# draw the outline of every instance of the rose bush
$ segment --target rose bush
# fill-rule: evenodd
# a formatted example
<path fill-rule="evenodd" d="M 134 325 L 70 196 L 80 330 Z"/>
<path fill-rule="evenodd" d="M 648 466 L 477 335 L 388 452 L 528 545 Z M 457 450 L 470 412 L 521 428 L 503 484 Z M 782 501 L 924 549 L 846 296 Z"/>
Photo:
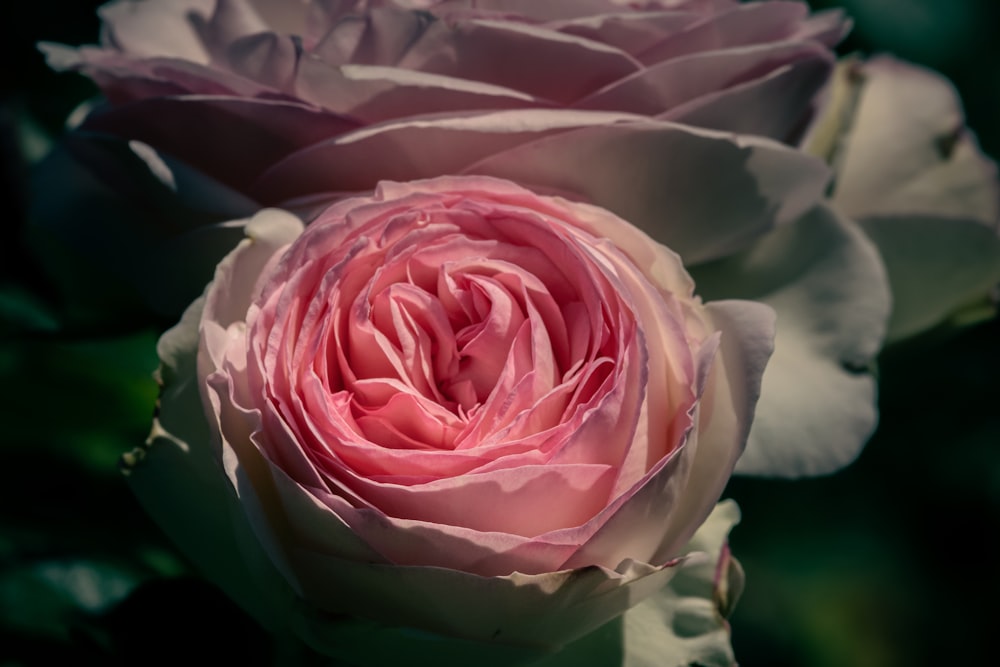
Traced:
<path fill-rule="evenodd" d="M 327 639 L 338 613 L 496 646 L 498 661 L 528 660 L 580 638 L 662 589 L 688 556 L 685 546 L 713 509 L 743 448 L 773 336 L 773 311 L 750 301 L 700 302 L 678 256 L 604 209 L 541 196 L 508 182 L 483 177 L 445 178 L 406 184 L 382 183 L 372 196 L 345 200 L 323 211 L 304 232 L 298 219 L 283 211 L 265 209 L 246 224 L 247 239 L 225 258 L 203 296 L 161 341 L 163 394 L 149 449 L 133 457 L 129 480 L 153 514 L 189 553 L 261 616 L 300 618 L 298 631 L 337 655 L 344 649 Z M 716 659 L 654 640 L 648 627 L 640 653 L 656 664 Z M 656 637 L 676 631 L 661 618 L 651 629 Z M 233 580 L 249 562 L 254 584 Z M 196 512 L 178 511 L 178 489 Z M 721 630 L 717 610 L 707 622 Z"/>
<path fill-rule="evenodd" d="M 786 145 L 802 138 L 834 60 L 828 47 L 843 34 L 847 22 L 836 12 L 813 15 L 799 2 L 551 2 L 407 3 L 147 0 L 111 3 L 104 8 L 102 46 L 77 48 L 44 46 L 54 67 L 83 71 L 99 83 L 109 102 L 90 113 L 66 143 L 77 162 L 53 155 L 48 168 L 66 196 L 43 200 L 36 217 L 52 236 L 66 238 L 77 252 L 57 255 L 50 263 L 79 301 L 95 291 L 80 286 L 87 269 L 71 263 L 79 250 L 164 313 L 175 316 L 205 283 L 222 254 L 238 241 L 239 227 L 214 221 L 246 218 L 263 205 L 291 206 L 306 218 L 336 198 L 371 190 L 381 179 L 410 180 L 460 173 L 496 176 L 612 210 L 676 252 L 716 299 L 743 295 L 768 303 L 780 313 L 779 346 L 769 367 L 758 417 L 741 471 L 792 476 L 830 472 L 852 460 L 875 425 L 874 382 L 866 371 L 881 344 L 889 305 L 884 271 L 874 248 L 850 221 L 819 206 L 830 175 L 823 162 Z M 81 196 L 89 205 L 64 210 Z M 85 173 L 61 171 L 87 164 Z"/>

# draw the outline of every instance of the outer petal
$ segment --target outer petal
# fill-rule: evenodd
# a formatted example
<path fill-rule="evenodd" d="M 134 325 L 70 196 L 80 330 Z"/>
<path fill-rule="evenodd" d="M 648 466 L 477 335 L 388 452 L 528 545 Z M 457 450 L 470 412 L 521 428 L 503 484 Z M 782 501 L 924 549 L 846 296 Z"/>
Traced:
<path fill-rule="evenodd" d="M 777 224 L 796 218 L 819 201 L 829 173 L 820 162 L 768 140 L 737 136 L 652 120 L 612 125 L 602 125 L 549 136 L 491 156 L 464 169 L 465 173 L 487 174 L 513 180 L 538 188 L 575 195 L 612 211 L 642 228 L 645 232 L 680 255 L 688 266 L 730 254 L 746 245 Z"/>
<path fill-rule="evenodd" d="M 512 110 L 412 117 L 371 126 L 314 144 L 292 154 L 265 172 L 253 188 L 270 202 L 276 203 L 296 197 L 323 192 L 372 190 L 381 180 L 405 181 L 457 173 L 488 156 L 546 135 L 581 127 L 619 123 L 642 118 L 631 114 L 596 112 L 569 112 L 557 110 Z"/>
<path fill-rule="evenodd" d="M 711 667 L 731 667 L 736 664 L 730 642 L 729 626 L 725 619 L 742 591 L 743 573 L 738 563 L 730 556 L 727 541 L 728 532 L 740 519 L 739 509 L 733 501 L 722 501 L 692 539 L 685 551 L 708 553 L 709 559 L 692 559 L 682 564 L 664 590 L 627 612 L 624 617 L 624 667 L 686 667 L 695 664 Z"/>
<path fill-rule="evenodd" d="M 146 446 L 123 456 L 123 465 L 130 487 L 148 512 L 179 547 L 209 577 L 266 626 L 282 632 L 292 608 L 292 591 L 263 551 L 254 534 L 254 530 L 210 444 L 212 439 L 196 377 L 201 336 L 200 326 L 207 299 L 202 296 L 186 310 L 180 322 L 162 336 L 156 349 L 162 362 L 157 374 L 161 389 L 157 415 Z M 233 270 L 237 258 L 241 256 L 244 270 L 259 270 L 276 249 L 301 232 L 301 223 L 285 212 L 264 210 L 243 225 L 249 238 L 220 263 L 216 278 Z M 239 287 L 249 292 L 253 285 L 242 279 Z M 237 290 L 233 300 L 241 300 Z"/>
<path fill-rule="evenodd" d="M 884 336 L 891 301 L 884 270 L 875 247 L 851 222 L 820 206 L 793 224 L 773 232 L 752 248 L 728 259 L 691 270 L 699 290 L 707 298 L 734 296 L 762 301 L 776 309 L 778 326 L 774 354 L 765 370 L 761 395 L 746 452 L 737 466 L 737 473 L 788 476 L 814 475 L 832 472 L 853 460 L 875 427 L 875 382 L 868 371 Z"/>
<path fill-rule="evenodd" d="M 965 127 L 957 93 L 945 79 L 926 70 L 884 57 L 874 59 L 859 69 L 851 62 L 842 67 L 840 86 L 859 85 L 857 104 L 837 155 L 837 180 L 833 201 L 838 209 L 855 218 L 878 246 L 887 266 L 895 302 L 889 332 L 890 340 L 906 337 L 940 322 L 970 301 L 985 297 L 1000 280 L 1000 238 L 998 234 L 1000 191 L 995 164 L 980 152 L 975 140 Z M 842 115 L 855 96 L 840 95 L 828 115 Z"/>
<path fill-rule="evenodd" d="M 557 32 L 513 21 L 472 20 L 456 22 L 450 25 L 443 21 L 434 22 L 410 49 L 397 65 L 420 71 L 484 82 L 517 90 L 561 104 L 570 104 L 591 91 L 638 71 L 641 65 L 629 55 L 613 47 L 581 37 Z"/>
<path fill-rule="evenodd" d="M 725 617 L 742 587 L 742 571 L 729 554 L 725 537 L 740 515 L 732 501 L 721 502 L 684 550 L 688 553 L 704 552 L 708 557 L 692 557 L 672 567 L 674 577 L 661 589 L 620 616 L 552 654 L 533 647 L 460 640 L 406 628 L 323 614 L 308 606 L 300 606 L 292 620 L 301 636 L 321 652 L 349 662 L 380 664 L 402 663 L 448 665 L 530 665 L 534 667 L 685 667 L 695 663 L 713 667 L 724 667 L 734 664 Z"/>
<path fill-rule="evenodd" d="M 888 336 L 889 342 L 897 341 L 939 324 L 965 307 L 974 307 L 992 296 L 1000 282 L 1000 239 L 996 231 L 975 220 L 946 218 L 931 216 L 906 215 L 895 217 L 872 217 L 861 220 L 861 226 L 878 248 L 887 269 L 893 298 L 893 307 Z"/>
<path fill-rule="evenodd" d="M 721 49 L 670 60 L 653 65 L 595 92 L 575 104 L 577 108 L 620 110 L 657 116 L 677 106 L 702 96 L 758 78 L 771 71 L 803 60 L 824 62 L 829 70 L 834 59 L 826 50 L 817 45 L 792 42 L 779 42 L 731 49 Z M 801 104 L 798 100 L 786 98 L 774 101 L 781 105 L 796 106 Z M 822 86 L 825 80 L 824 74 L 814 72 L 815 86 Z"/>
<path fill-rule="evenodd" d="M 337 113 L 343 113 L 368 123 L 378 122 L 408 116 L 440 112 L 458 112 L 479 109 L 531 108 L 549 106 L 545 101 L 511 89 L 467 80 L 397 68 L 362 65 L 345 65 L 334 67 L 316 59 L 304 59 L 297 69 L 296 93 L 305 100 Z"/>
<path fill-rule="evenodd" d="M 687 123 L 702 127 L 763 136 L 787 143 L 795 141 L 812 114 L 815 95 L 826 80 L 832 65 L 819 56 L 787 64 L 757 79 L 708 94 L 659 116 L 665 120 Z"/>
<path fill-rule="evenodd" d="M 85 123 L 85 129 L 136 139 L 155 146 L 228 184 L 257 195 L 247 186 L 268 167 L 292 152 L 355 128 L 355 121 L 317 110 L 299 103 L 274 100 L 247 99 L 210 95 L 181 95 L 144 100 L 94 114 Z M 225 148 L 205 151 L 206 145 Z M 190 128 L 177 133 L 178 126 Z"/>
<path fill-rule="evenodd" d="M 842 212 L 856 219 L 880 215 L 912 213 L 978 219 L 989 225 L 997 224 L 998 198 L 995 165 L 981 154 L 965 126 L 957 93 L 948 81 L 933 72 L 883 56 L 864 64 L 858 72 L 841 72 L 861 84 L 860 97 L 839 157 L 833 201 Z"/>
<path fill-rule="evenodd" d="M 677 561 L 658 567 L 637 563 L 626 563 L 616 572 L 597 567 L 590 567 L 536 575 L 513 574 L 499 577 L 484 577 L 442 568 L 385 565 L 345 561 L 314 552 L 300 551 L 293 554 L 297 567 L 309 577 L 311 601 L 322 611 L 378 618 L 390 625 L 419 623 L 421 630 L 483 642 L 555 650 L 610 621 L 663 587 L 673 574 Z"/>
<path fill-rule="evenodd" d="M 709 304 L 708 309 L 714 325 L 721 333 L 721 345 L 712 367 L 700 369 L 709 377 L 698 414 L 697 438 L 693 435 L 685 445 L 686 451 L 652 472 L 650 478 L 634 496 L 630 498 L 581 550 L 577 558 L 586 560 L 610 545 L 641 544 L 649 537 L 636 533 L 635 526 L 659 515 L 655 523 L 672 522 L 671 530 L 664 535 L 651 562 L 662 562 L 676 553 L 680 542 L 704 522 L 728 480 L 733 465 L 742 452 L 760 390 L 761 377 L 772 349 L 774 324 L 771 309 L 752 302 L 727 301 Z"/>

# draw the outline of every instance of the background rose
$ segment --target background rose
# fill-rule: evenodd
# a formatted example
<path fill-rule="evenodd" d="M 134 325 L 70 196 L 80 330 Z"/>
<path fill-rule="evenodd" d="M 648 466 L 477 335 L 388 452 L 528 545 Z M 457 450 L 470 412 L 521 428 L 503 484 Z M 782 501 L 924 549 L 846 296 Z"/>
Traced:
<path fill-rule="evenodd" d="M 605 210 L 541 197 L 508 182 L 481 178 L 447 178 L 409 184 L 382 183 L 373 197 L 346 200 L 322 212 L 303 235 L 300 221 L 284 211 L 262 210 L 246 226 L 247 239 L 222 262 L 210 287 L 160 343 L 164 389 L 149 452 L 131 469 L 130 482 L 158 520 L 207 569 L 252 609 L 261 610 L 270 591 L 294 591 L 298 612 L 271 608 L 264 617 L 306 618 L 299 630 L 310 638 L 323 614 L 341 613 L 501 646 L 495 659 L 560 647 L 599 627 L 665 586 L 695 531 L 707 519 L 744 445 L 773 333 L 771 310 L 753 302 L 700 303 L 678 257 Z M 706 658 L 656 641 L 638 652 L 650 659 L 683 661 Z M 253 585 L 233 583 L 243 568 L 264 577 Z M 177 508 L 177 489 L 183 486 L 194 513 Z M 227 546 L 243 531 L 250 535 L 237 554 Z M 661 620 L 650 632 L 677 632 Z"/>
<path fill-rule="evenodd" d="M 377 123 L 376 143 L 419 143 L 423 122 L 446 133 L 478 120 L 486 124 L 504 110 L 620 112 L 794 142 L 810 117 L 815 93 L 821 89 L 835 60 L 830 50 L 848 27 L 838 11 L 811 16 L 803 2 L 738 2 L 731 0 L 631 3 L 597 0 L 589 2 L 456 2 L 292 2 L 272 0 L 118 0 L 102 7 L 102 45 L 71 50 L 54 44 L 43 45 L 53 67 L 80 71 L 95 79 L 111 106 L 87 118 L 85 129 L 143 141 L 268 205 L 324 190 L 368 190 L 375 184 L 362 168 L 291 180 L 296 162 L 260 179 L 278 161 L 324 141 L 350 145 L 369 135 L 360 129 Z M 546 115 L 548 128 L 514 128 L 532 115 L 499 115 L 503 140 L 476 148 L 449 146 L 439 158 L 452 164 L 413 164 L 422 176 L 455 172 L 481 158 L 547 134 L 588 123 L 571 114 Z M 379 177 L 399 177 L 375 150 Z M 239 147 L 238 157 L 216 150 L 216 146 Z"/>
<path fill-rule="evenodd" d="M 244 218 L 265 203 L 308 210 L 350 192 L 370 190 L 380 179 L 408 180 L 458 173 L 491 175 L 609 208 L 678 253 L 717 299 L 744 292 L 779 311 L 779 341 L 742 471 L 794 475 L 829 472 L 852 460 L 875 426 L 874 383 L 866 371 L 881 342 L 889 303 L 884 273 L 875 249 L 850 221 L 817 206 L 829 176 L 822 162 L 771 140 L 797 141 L 834 60 L 828 48 L 845 30 L 840 13 L 810 15 L 802 2 L 699 2 L 642 6 L 599 3 L 480 3 L 474 13 L 447 2 L 416 10 L 394 6 L 321 5 L 234 2 L 206 3 L 119 2 L 105 8 L 105 46 L 97 48 L 46 47 L 52 64 L 89 72 L 102 86 L 113 104 L 92 114 L 66 144 L 111 187 L 95 196 L 93 178 L 58 175 L 60 185 L 71 179 L 93 202 L 105 196 L 119 214 L 103 215 L 83 235 L 79 223 L 67 232 L 76 248 L 100 239 L 91 252 L 166 313 L 176 313 L 198 290 L 239 228 L 204 225 L 206 218 Z M 67 221 L 66 199 L 44 201 L 38 220 Z M 720 259 L 751 252 L 754 261 L 737 263 L 740 274 L 715 269 Z M 121 252 L 137 235 L 144 252 Z M 156 219 L 134 231 L 136 215 Z M 87 298 L 76 274 L 69 287 Z M 111 239 L 94 231 L 114 225 Z M 135 256 L 142 269 L 119 259 Z M 52 263 L 65 272 L 67 257 Z"/>
<path fill-rule="evenodd" d="M 894 299 L 888 334 L 889 342 L 915 335 L 950 318 L 993 316 L 1000 276 L 1000 189 L 996 164 L 981 152 L 976 138 L 965 125 L 961 103 L 951 83 L 937 73 L 887 56 L 870 59 L 847 58 L 839 67 L 821 116 L 808 135 L 806 149 L 827 159 L 836 168 L 831 203 L 857 222 L 878 247 L 888 272 Z"/>

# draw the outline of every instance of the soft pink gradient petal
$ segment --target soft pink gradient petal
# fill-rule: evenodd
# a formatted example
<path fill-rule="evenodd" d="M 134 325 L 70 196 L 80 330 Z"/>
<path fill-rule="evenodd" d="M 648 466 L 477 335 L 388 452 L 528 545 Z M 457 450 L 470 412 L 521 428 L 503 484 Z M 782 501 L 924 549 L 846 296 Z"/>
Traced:
<path fill-rule="evenodd" d="M 740 48 L 722 49 L 699 53 L 654 64 L 629 77 L 619 80 L 578 101 L 574 106 L 581 108 L 626 111 L 659 117 L 675 107 L 707 94 L 718 92 L 757 78 L 776 69 L 805 60 L 825 62 L 828 70 L 832 68 L 833 58 L 829 51 L 815 44 L 794 42 L 779 42 Z M 826 78 L 821 72 L 813 75 L 818 88 Z M 780 98 L 783 105 L 794 106 L 786 99 Z"/>
<path fill-rule="evenodd" d="M 563 34 L 523 24 L 501 21 L 474 20 L 451 23 L 434 22 L 399 62 L 398 66 L 419 71 L 478 81 L 521 91 L 559 104 L 569 104 L 593 90 L 639 70 L 640 64 L 627 54 L 612 47 L 580 37 Z"/>
<path fill-rule="evenodd" d="M 506 111 L 426 116 L 386 122 L 316 143 L 294 153 L 265 172 L 253 188 L 269 201 L 275 203 L 294 197 L 333 190 L 362 191 L 371 189 L 381 180 L 411 180 L 458 172 L 491 155 L 550 134 L 584 126 L 600 126 L 638 119 L 635 115 L 617 113 L 534 110 L 511 110 Z"/>
<path fill-rule="evenodd" d="M 365 65 L 346 65 L 334 67 L 315 59 L 305 59 L 298 65 L 295 93 L 304 100 L 337 114 L 342 114 L 366 123 L 376 123 L 401 117 L 443 112 L 458 112 L 482 109 L 506 109 L 542 107 L 552 106 L 547 101 L 512 89 L 469 80 L 397 68 Z"/>
<path fill-rule="evenodd" d="M 771 138 L 784 143 L 794 143 L 800 137 L 814 113 L 815 99 L 833 68 L 833 60 L 821 51 L 816 51 L 810 56 L 802 56 L 758 78 L 714 91 L 660 114 L 661 119 L 703 127 Z"/>
<path fill-rule="evenodd" d="M 513 179 L 550 191 L 579 193 L 585 200 L 615 212 L 682 256 L 687 266 L 733 253 L 774 226 L 796 218 L 820 199 L 830 174 L 823 162 L 759 138 L 740 137 L 656 121 L 638 121 L 580 129 L 541 138 L 490 156 L 464 169 L 466 173 L 478 173 Z M 726 178 L 702 179 L 699 174 L 711 171 Z M 587 165 L 583 168 L 568 169 L 567 165 Z"/>
<path fill-rule="evenodd" d="M 665 39 L 637 55 L 643 63 L 647 64 L 698 52 L 722 48 L 729 48 L 784 40 L 793 36 L 808 13 L 808 7 L 802 2 L 771 1 L 739 4 L 717 15 L 710 15 L 685 30 L 668 35 Z"/>

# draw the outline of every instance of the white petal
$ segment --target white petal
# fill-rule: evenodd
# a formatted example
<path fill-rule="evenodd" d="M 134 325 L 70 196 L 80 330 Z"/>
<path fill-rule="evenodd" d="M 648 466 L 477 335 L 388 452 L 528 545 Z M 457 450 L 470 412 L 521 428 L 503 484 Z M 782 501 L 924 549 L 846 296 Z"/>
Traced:
<path fill-rule="evenodd" d="M 867 62 L 861 69 L 862 87 L 837 174 L 833 200 L 838 209 L 857 220 L 877 215 L 928 214 L 980 220 L 989 225 L 996 225 L 999 206 L 995 166 L 981 154 L 967 131 L 956 91 L 946 79 L 928 70 L 884 57 Z"/>
<path fill-rule="evenodd" d="M 1000 283 L 1000 238 L 994 230 L 974 220 L 910 215 L 911 216 L 869 218 L 860 222 L 861 226 L 878 248 L 887 269 L 892 292 L 893 306 L 888 335 L 890 342 L 916 334 L 941 322 L 964 308 L 986 299 Z"/>
<path fill-rule="evenodd" d="M 856 218 L 878 247 L 886 264 L 894 300 L 888 339 L 899 340 L 937 324 L 972 301 L 985 298 L 1000 281 L 1000 237 L 998 233 L 1000 194 L 996 165 L 981 153 L 974 138 L 966 129 L 957 93 L 947 80 L 928 70 L 883 57 L 854 70 L 859 85 L 857 106 L 842 145 L 833 202 L 838 209 Z"/>
<path fill-rule="evenodd" d="M 724 617 L 742 588 L 742 570 L 728 553 L 726 542 L 729 531 L 739 520 L 739 509 L 731 500 L 719 504 L 689 544 L 685 551 L 706 553 L 707 558 L 691 559 L 677 566 L 675 575 L 662 590 L 631 609 L 619 618 L 546 659 L 533 663 L 533 667 L 575 667 L 579 665 L 591 665 L 595 667 L 686 667 L 695 664 L 711 667 L 730 667 L 735 664 L 728 627 Z"/>
<path fill-rule="evenodd" d="M 797 476 L 830 473 L 853 461 L 876 425 L 875 382 L 867 371 L 881 345 L 891 302 L 884 270 L 875 247 L 855 225 L 824 207 L 819 207 L 793 224 L 776 230 L 751 249 L 732 258 L 691 270 L 701 295 L 711 298 L 734 297 L 756 299 L 773 307 L 778 315 L 775 351 L 765 371 L 760 397 L 747 448 L 736 470 L 746 474 Z"/>

